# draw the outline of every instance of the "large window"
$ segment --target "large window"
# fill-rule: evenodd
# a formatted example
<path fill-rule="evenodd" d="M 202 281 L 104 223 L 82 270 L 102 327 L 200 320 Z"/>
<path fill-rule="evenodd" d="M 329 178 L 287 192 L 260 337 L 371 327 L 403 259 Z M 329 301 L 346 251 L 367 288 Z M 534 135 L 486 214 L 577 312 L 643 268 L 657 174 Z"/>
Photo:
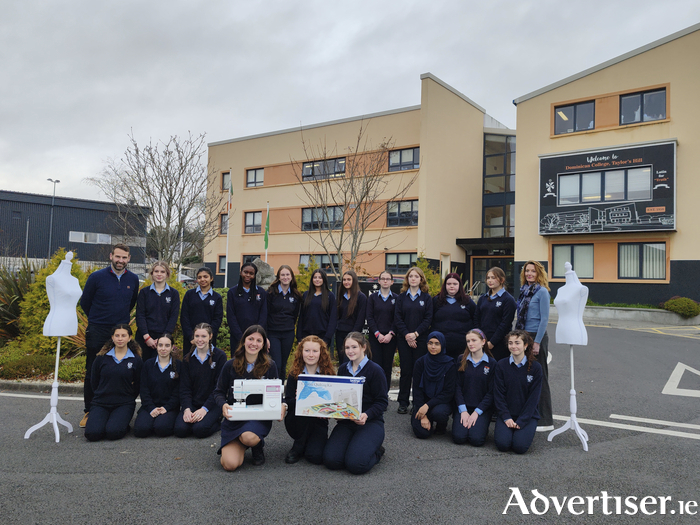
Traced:
<path fill-rule="evenodd" d="M 315 230 L 338 229 L 342 228 L 343 220 L 343 209 L 339 205 L 325 208 L 306 208 L 302 209 L 302 230 L 305 231 Z"/>
<path fill-rule="evenodd" d="M 514 237 L 514 227 L 515 205 L 510 204 L 503 206 L 496 206 L 484 207 L 483 228 L 483 238 L 502 237 Z"/>
<path fill-rule="evenodd" d="M 246 179 L 246 187 L 254 187 L 263 186 L 264 182 L 264 171 L 263 167 L 258 169 L 251 169 L 247 170 Z"/>
<path fill-rule="evenodd" d="M 591 101 L 564 106 L 555 107 L 555 135 L 564 134 L 594 129 L 595 125 L 595 103 Z"/>
<path fill-rule="evenodd" d="M 651 279 L 660 280 L 666 278 L 666 243 L 620 243 L 618 246 L 618 277 L 621 279 Z"/>
<path fill-rule="evenodd" d="M 221 190 L 224 191 L 229 191 L 231 180 L 230 176 L 230 172 L 222 172 L 221 177 Z"/>
<path fill-rule="evenodd" d="M 385 268 L 392 273 L 399 274 L 407 272 L 410 268 L 416 264 L 417 258 L 417 253 L 390 253 L 386 255 L 386 261 Z"/>
<path fill-rule="evenodd" d="M 389 202 L 387 210 L 387 226 L 393 227 L 396 226 L 418 226 L 418 200 L 411 200 L 412 201 Z"/>
<path fill-rule="evenodd" d="M 558 205 L 587 204 L 603 202 L 624 201 L 643 201 L 652 199 L 652 179 L 650 167 L 636 168 L 575 174 L 559 175 Z"/>
<path fill-rule="evenodd" d="M 484 160 L 482 234 L 482 238 L 503 237 L 514 237 L 515 167 L 516 143 L 516 136 L 484 134 Z"/>
<path fill-rule="evenodd" d="M 69 231 L 69 242 L 76 243 L 99 244 L 112 245 L 112 238 L 111 234 L 107 234 L 88 232 L 83 232 Z"/>
<path fill-rule="evenodd" d="M 302 177 L 303 181 L 324 179 L 343 176 L 345 172 L 346 158 L 339 158 L 335 159 L 321 160 L 304 163 L 302 169 Z"/>
<path fill-rule="evenodd" d="M 327 270 L 331 269 L 331 260 L 337 268 L 339 262 L 337 254 L 332 254 L 330 257 L 326 254 L 321 255 L 305 254 L 300 254 L 299 264 L 308 267 L 311 257 L 313 257 L 316 264 L 322 269 Z"/>
<path fill-rule="evenodd" d="M 389 154 L 389 172 L 418 169 L 420 160 L 419 157 L 420 148 L 418 147 L 392 151 Z"/>
<path fill-rule="evenodd" d="M 256 212 L 245 212 L 245 234 L 257 233 L 261 233 L 261 229 L 262 219 L 261 221 L 262 214 L 261 210 Z"/>
<path fill-rule="evenodd" d="M 221 235 L 226 235 L 228 232 L 228 214 L 221 214 L 220 217 L 219 231 Z"/>
<path fill-rule="evenodd" d="M 561 278 L 565 277 L 565 263 L 570 262 L 578 277 L 592 279 L 594 276 L 594 250 L 592 244 L 581 244 L 577 245 L 554 245 L 552 249 L 552 276 L 555 278 Z"/>
<path fill-rule="evenodd" d="M 666 119 L 666 89 L 657 90 L 637 93 L 620 96 L 620 125 L 642 122 L 661 120 Z"/>

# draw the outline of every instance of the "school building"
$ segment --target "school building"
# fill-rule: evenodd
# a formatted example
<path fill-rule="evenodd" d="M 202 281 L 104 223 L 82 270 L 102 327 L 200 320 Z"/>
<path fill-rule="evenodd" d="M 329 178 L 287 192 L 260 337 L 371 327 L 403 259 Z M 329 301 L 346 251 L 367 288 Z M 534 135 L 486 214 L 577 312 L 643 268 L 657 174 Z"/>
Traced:
<path fill-rule="evenodd" d="M 269 201 L 270 215 L 268 263 L 276 268 L 285 263 L 296 269 L 313 255 L 323 268 L 331 263 L 320 241 L 319 230 L 340 220 L 345 210 L 334 201 L 323 211 L 307 195 L 307 190 L 320 180 L 348 177 L 359 156 L 376 158 L 377 146 L 389 138 L 390 145 L 380 171 L 388 187 L 378 200 L 382 213 L 365 228 L 364 247 L 359 261 L 362 271 L 373 276 L 386 268 L 398 275 L 405 273 L 421 253 L 444 274 L 455 269 L 470 283 L 484 281 L 487 268 L 498 264 L 512 274 L 514 250 L 515 158 L 515 133 L 488 115 L 485 109 L 430 73 L 421 75 L 421 105 L 268 133 L 209 143 L 209 160 L 219 178 L 207 191 L 225 194 L 231 183 L 233 190 L 231 214 L 221 209 L 219 234 L 206 242 L 204 263 L 216 271 L 215 286 L 223 286 L 225 271 L 230 271 L 229 287 L 237 282 L 240 264 L 257 256 L 264 256 L 264 235 Z M 358 135 L 362 129 L 365 134 L 358 147 Z"/>
<path fill-rule="evenodd" d="M 697 57 L 700 53 L 700 23 L 516 99 L 518 138 L 518 186 L 516 220 L 518 228 L 515 246 L 516 272 L 528 258 L 545 263 L 555 289 L 563 283 L 564 263 L 570 261 L 582 282 L 589 287 L 591 299 L 600 303 L 614 302 L 656 304 L 678 295 L 700 300 L 700 220 L 693 214 L 698 211 L 700 151 L 698 88 L 700 76 Z"/>

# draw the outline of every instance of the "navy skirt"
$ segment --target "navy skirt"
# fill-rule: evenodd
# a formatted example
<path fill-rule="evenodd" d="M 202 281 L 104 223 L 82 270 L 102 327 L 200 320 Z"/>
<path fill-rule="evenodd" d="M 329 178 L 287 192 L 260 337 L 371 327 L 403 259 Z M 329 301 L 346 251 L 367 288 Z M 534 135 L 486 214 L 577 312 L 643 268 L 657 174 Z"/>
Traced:
<path fill-rule="evenodd" d="M 250 421 L 230 421 L 224 418 L 221 424 L 221 446 L 218 452 L 220 454 L 223 447 L 239 437 L 244 432 L 252 432 L 262 439 L 268 435 L 272 426 L 272 421 L 260 421 L 256 420 Z"/>

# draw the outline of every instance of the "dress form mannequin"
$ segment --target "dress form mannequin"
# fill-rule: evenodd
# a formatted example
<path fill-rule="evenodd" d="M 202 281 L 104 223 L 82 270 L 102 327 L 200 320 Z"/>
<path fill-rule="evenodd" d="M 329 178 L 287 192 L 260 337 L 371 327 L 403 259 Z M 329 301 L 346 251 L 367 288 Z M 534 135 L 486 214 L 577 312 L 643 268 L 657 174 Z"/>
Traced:
<path fill-rule="evenodd" d="M 73 252 L 68 252 L 56 271 L 46 279 L 46 288 L 50 304 L 50 311 L 45 321 L 43 329 L 43 336 L 58 336 L 54 378 L 52 386 L 51 401 L 51 410 L 42 421 L 28 429 L 23 438 L 28 439 L 33 432 L 47 424 L 53 424 L 56 444 L 60 441 L 58 423 L 67 427 L 69 433 L 73 432 L 73 426 L 61 418 L 57 411 L 58 393 L 58 376 L 61 336 L 77 335 L 78 325 L 76 305 L 82 293 L 78 280 L 71 275 Z"/>
<path fill-rule="evenodd" d="M 554 301 L 559 317 L 556 329 L 556 342 L 560 344 L 570 344 L 571 381 L 570 398 L 570 419 L 561 427 L 551 432 L 548 437 L 548 441 L 552 441 L 555 436 L 570 429 L 574 431 L 581 441 L 584 451 L 588 451 L 588 435 L 579 425 L 576 416 L 577 411 L 576 392 L 574 384 L 574 356 L 573 345 L 587 345 L 587 332 L 583 323 L 583 314 L 589 292 L 588 288 L 581 284 L 570 262 L 565 262 L 565 274 L 566 282 L 564 286 L 560 288 Z"/>

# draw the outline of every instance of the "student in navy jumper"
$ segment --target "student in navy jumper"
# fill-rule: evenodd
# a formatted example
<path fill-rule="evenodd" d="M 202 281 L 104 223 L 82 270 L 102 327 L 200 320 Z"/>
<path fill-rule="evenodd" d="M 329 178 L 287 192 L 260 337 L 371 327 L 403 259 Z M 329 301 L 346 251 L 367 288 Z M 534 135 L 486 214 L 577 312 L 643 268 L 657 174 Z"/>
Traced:
<path fill-rule="evenodd" d="M 238 285 L 229 289 L 227 295 L 226 316 L 230 334 L 230 350 L 232 357 L 234 351 L 237 347 L 243 333 L 249 326 L 256 325 L 267 327 L 267 292 L 256 284 L 257 267 L 251 262 L 245 262 L 241 267 Z"/>
<path fill-rule="evenodd" d="M 445 336 L 440 332 L 434 331 L 428 335 L 427 349 L 428 353 L 417 360 L 414 367 L 413 386 L 413 416 L 411 420 L 411 426 L 416 437 L 423 439 L 430 437 L 433 433 L 444 434 L 452 411 L 452 401 L 456 390 L 457 374 L 454 359 L 448 355 Z"/>
<path fill-rule="evenodd" d="M 496 375 L 494 381 L 494 398 L 497 414 L 494 437 L 497 448 L 503 452 L 511 450 L 519 454 L 525 453 L 529 448 L 533 440 L 539 418 L 538 405 L 542 382 L 542 369 L 532 354 L 532 338 L 526 331 L 516 330 L 507 335 L 510 357 L 500 360 L 496 366 Z"/>
<path fill-rule="evenodd" d="M 369 336 L 372 358 L 385 372 L 387 387 L 391 386 L 391 378 L 397 343 L 394 325 L 394 317 L 395 305 L 398 295 L 390 290 L 394 281 L 393 276 L 389 271 L 385 271 L 380 274 L 378 279 L 380 287 L 378 292 L 370 294 L 367 301 L 367 322 L 369 329 Z"/>
<path fill-rule="evenodd" d="M 502 268 L 494 267 L 488 270 L 486 281 L 489 291 L 480 297 L 477 304 L 475 318 L 475 326 L 482 330 L 487 338 L 487 346 L 497 361 L 509 356 L 505 335 L 511 331 L 516 309 L 516 303 L 513 297 L 504 288 L 506 277 Z"/>
<path fill-rule="evenodd" d="M 464 289 L 461 279 L 457 273 L 449 273 L 443 282 L 440 293 L 433 298 L 433 316 L 431 330 L 443 333 L 447 343 L 447 352 L 450 357 L 455 358 L 462 354 L 465 344 L 466 333 L 474 327 L 474 318 L 476 306 Z"/>
<path fill-rule="evenodd" d="M 382 445 L 385 436 L 383 414 L 388 404 L 387 387 L 383 370 L 375 363 L 370 361 L 371 353 L 366 339 L 362 333 L 351 332 L 345 340 L 344 351 L 349 360 L 338 368 L 338 376 L 365 376 L 365 382 L 363 386 L 362 403 L 363 412 L 358 420 L 339 420 L 333 430 L 324 448 L 323 463 L 330 469 L 335 470 L 345 468 L 353 474 L 364 474 L 380 461 L 385 451 Z"/>
<path fill-rule="evenodd" d="M 136 315 L 137 331 L 136 338 L 142 350 L 142 358 L 144 362 L 157 356 L 156 347 L 156 342 L 163 333 L 173 334 L 177 324 L 180 306 L 180 297 L 178 291 L 171 289 L 167 282 L 170 277 L 171 271 L 169 265 L 163 261 L 156 261 L 153 265 L 150 272 L 152 284 L 139 291 L 136 306 Z"/>
<path fill-rule="evenodd" d="M 197 287 L 186 292 L 182 301 L 180 322 L 183 334 L 183 349 L 184 355 L 188 355 L 192 348 L 195 326 L 203 322 L 211 326 L 212 332 L 212 344 L 216 347 L 218 332 L 223 320 L 223 301 L 221 295 L 214 291 L 211 286 L 213 279 L 213 273 L 208 267 L 202 267 L 197 272 Z"/>
<path fill-rule="evenodd" d="M 367 297 L 364 293 L 360 291 L 357 275 L 354 270 L 348 270 L 342 275 L 341 287 L 337 301 L 337 306 L 338 320 L 335 335 L 335 341 L 340 364 L 347 361 L 342 350 L 345 339 L 350 332 L 362 332 L 365 323 L 367 302 Z"/>
<path fill-rule="evenodd" d="M 88 323 L 85 334 L 86 348 L 86 369 L 84 387 L 84 415 L 79 427 L 85 427 L 93 395 L 91 377 L 92 365 L 97 354 L 110 339 L 113 327 L 118 324 L 128 324 L 130 320 L 130 313 L 136 303 L 139 285 L 138 277 L 126 269 L 127 265 L 130 260 L 129 247 L 123 244 L 116 244 L 109 255 L 110 261 L 110 266 L 92 273 L 88 278 L 79 303 L 88 319 Z"/>
<path fill-rule="evenodd" d="M 473 329 L 466 334 L 467 347 L 458 362 L 457 387 L 455 394 L 456 411 L 453 417 L 452 434 L 454 443 L 459 444 L 469 443 L 474 446 L 482 446 L 486 439 L 493 410 L 493 386 L 495 374 L 495 368 L 497 363 L 486 346 L 486 336 L 480 329 Z"/>
<path fill-rule="evenodd" d="M 323 457 L 323 451 L 328 438 L 328 419 L 324 418 L 296 416 L 295 411 L 297 395 L 298 374 L 309 374 L 336 375 L 325 342 L 317 336 L 308 336 L 298 343 L 294 358 L 285 387 L 285 401 L 288 407 L 284 422 L 287 432 L 294 442 L 285 459 L 286 463 L 292 464 L 298 462 L 303 456 L 310 462 L 316 464 L 322 463 Z"/>
<path fill-rule="evenodd" d="M 90 416 L 86 423 L 85 436 L 89 441 L 98 441 L 104 439 L 113 440 L 120 439 L 126 435 L 135 407 L 135 400 L 139 393 L 142 362 L 138 345 L 132 338 L 132 332 L 127 324 L 119 324 L 112 328 L 111 341 L 105 344 L 94 360 L 91 377 L 94 396 L 91 406 Z"/>
<path fill-rule="evenodd" d="M 311 283 L 308 291 L 303 294 L 297 329 L 297 337 L 298 341 L 309 335 L 318 335 L 330 348 L 337 324 L 337 309 L 335 296 L 329 289 L 327 277 L 324 271 L 316 268 L 311 275 Z"/>
<path fill-rule="evenodd" d="M 297 290 L 297 283 L 292 268 L 287 265 L 281 265 L 278 270 L 276 278 L 268 289 L 267 326 L 267 332 L 270 343 L 270 354 L 277 366 L 281 379 L 286 379 L 286 365 L 294 342 L 295 328 L 301 305 L 302 294 Z"/>
<path fill-rule="evenodd" d="M 226 362 L 214 393 L 219 412 L 224 417 L 221 428 L 221 436 L 220 461 L 223 468 L 228 471 L 234 471 L 243 464 L 246 449 L 252 446 L 253 465 L 258 466 L 265 462 L 264 449 L 264 437 L 268 435 L 272 426 L 272 421 L 255 420 L 251 421 L 231 421 L 226 418 L 233 402 L 233 385 L 235 379 L 278 379 L 276 364 L 267 353 L 267 334 L 261 325 L 253 325 L 246 329 L 232 359 Z M 280 421 L 282 420 L 286 408 L 283 403 L 280 409 Z M 248 401 L 255 401 L 248 397 Z"/>
<path fill-rule="evenodd" d="M 153 434 L 159 437 L 165 437 L 173 435 L 176 418 L 179 412 L 179 372 L 181 368 L 180 352 L 174 345 L 174 339 L 170 334 L 166 333 L 157 339 L 157 356 L 144 362 L 141 375 L 140 391 L 141 407 L 138 412 L 133 431 L 135 437 L 147 437 Z"/>
<path fill-rule="evenodd" d="M 180 374 L 180 400 L 181 410 L 177 417 L 174 431 L 176 436 L 184 438 L 190 435 L 200 438 L 208 437 L 219 430 L 221 414 L 217 407 L 213 392 L 217 384 L 218 379 L 226 361 L 226 354 L 212 344 L 213 330 L 207 323 L 201 323 L 194 328 L 194 349 L 185 355 Z"/>
<path fill-rule="evenodd" d="M 548 380 L 548 340 L 547 327 L 549 319 L 550 299 L 547 274 L 542 264 L 537 261 L 530 260 L 523 265 L 521 273 L 521 287 L 517 305 L 517 315 L 516 328 L 526 330 L 534 339 L 532 351 L 542 369 L 543 374 L 542 387 L 538 409 L 540 416 L 538 424 L 538 431 L 546 431 L 553 430 L 553 415 L 551 396 Z"/>
<path fill-rule="evenodd" d="M 415 361 L 427 353 L 427 336 L 432 319 L 432 299 L 429 294 L 427 283 L 423 271 L 417 267 L 413 267 L 406 274 L 401 292 L 396 302 L 394 322 L 395 329 L 398 335 L 397 339 L 401 373 L 400 378 L 398 400 L 399 404 L 398 413 L 403 414 L 408 413 L 409 397 L 413 375 L 413 369 Z"/>

